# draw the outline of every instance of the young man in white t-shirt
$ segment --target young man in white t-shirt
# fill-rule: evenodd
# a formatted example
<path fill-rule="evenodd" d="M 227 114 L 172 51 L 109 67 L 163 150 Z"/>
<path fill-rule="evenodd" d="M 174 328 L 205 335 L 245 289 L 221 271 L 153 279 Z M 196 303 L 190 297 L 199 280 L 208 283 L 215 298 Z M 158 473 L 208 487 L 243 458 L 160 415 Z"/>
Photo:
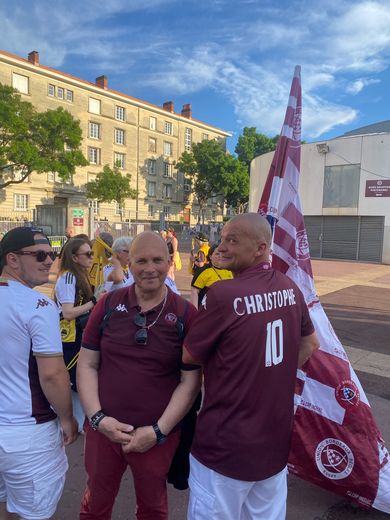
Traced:
<path fill-rule="evenodd" d="M 73 442 L 77 436 L 77 424 L 72 413 L 69 376 L 63 361 L 58 313 L 54 302 L 32 288 L 47 283 L 51 266 L 55 257 L 48 239 L 39 229 L 21 227 L 10 230 L 0 242 L 0 304 L 2 309 L 0 357 L 0 518 L 16 518 L 7 513 L 15 513 L 20 520 L 46 520 L 53 516 L 62 493 L 68 466 L 64 446 Z"/>

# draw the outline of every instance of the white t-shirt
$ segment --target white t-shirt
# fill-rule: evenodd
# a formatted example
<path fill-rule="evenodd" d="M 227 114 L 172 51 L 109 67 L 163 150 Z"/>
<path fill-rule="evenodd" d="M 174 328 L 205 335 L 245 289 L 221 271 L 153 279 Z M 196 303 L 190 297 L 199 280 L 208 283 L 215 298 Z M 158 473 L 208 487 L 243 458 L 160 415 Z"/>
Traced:
<path fill-rule="evenodd" d="M 24 425 L 42 423 L 55 419 L 56 416 L 41 389 L 35 356 L 62 356 L 62 349 L 58 313 L 54 302 L 42 294 L 16 281 L 3 279 L 0 282 L 0 305 L 2 314 L 0 324 L 0 425 Z"/>
<path fill-rule="evenodd" d="M 55 291 L 58 309 L 60 313 L 62 309 L 62 304 L 67 303 L 74 304 L 76 295 L 76 278 L 74 274 L 68 271 L 66 271 L 58 278 L 55 287 Z"/>
<path fill-rule="evenodd" d="M 113 290 L 132 285 L 134 283 L 134 279 L 129 269 L 126 270 L 128 271 L 124 271 L 124 276 L 121 282 L 112 285 L 110 289 L 111 290 Z M 105 282 L 106 282 L 109 275 L 112 271 L 113 271 L 114 267 L 112 264 L 108 264 L 103 267 L 103 277 Z"/>

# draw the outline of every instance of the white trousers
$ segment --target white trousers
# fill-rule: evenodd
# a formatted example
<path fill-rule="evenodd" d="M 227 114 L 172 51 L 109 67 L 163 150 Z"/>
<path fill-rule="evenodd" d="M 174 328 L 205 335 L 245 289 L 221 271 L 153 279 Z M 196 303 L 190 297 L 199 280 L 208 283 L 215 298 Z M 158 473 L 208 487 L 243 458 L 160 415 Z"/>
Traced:
<path fill-rule="evenodd" d="M 26 520 L 41 520 L 51 518 L 55 511 L 63 490 L 68 463 L 63 445 L 62 432 L 58 420 L 54 420 L 46 423 L 23 426 L 1 426 L 0 431 L 0 502 L 6 502 L 7 510 Z"/>
<path fill-rule="evenodd" d="M 187 520 L 285 520 L 286 516 L 287 482 L 287 472 L 286 468 L 276 475 L 261 481 L 250 482 L 233 479 L 222 475 L 206 467 L 190 455 L 190 475 L 189 479 L 190 495 Z"/>

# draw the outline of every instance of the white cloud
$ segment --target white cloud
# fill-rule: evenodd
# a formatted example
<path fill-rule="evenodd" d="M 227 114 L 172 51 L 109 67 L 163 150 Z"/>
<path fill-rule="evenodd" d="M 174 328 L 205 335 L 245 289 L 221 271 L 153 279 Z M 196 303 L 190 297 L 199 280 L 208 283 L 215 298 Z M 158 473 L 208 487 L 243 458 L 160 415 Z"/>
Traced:
<path fill-rule="evenodd" d="M 376 79 L 374 79 L 360 78 L 348 84 L 346 88 L 347 93 L 351 94 L 352 95 L 356 95 L 362 91 L 366 86 L 373 84 L 380 83 L 380 80 Z"/>

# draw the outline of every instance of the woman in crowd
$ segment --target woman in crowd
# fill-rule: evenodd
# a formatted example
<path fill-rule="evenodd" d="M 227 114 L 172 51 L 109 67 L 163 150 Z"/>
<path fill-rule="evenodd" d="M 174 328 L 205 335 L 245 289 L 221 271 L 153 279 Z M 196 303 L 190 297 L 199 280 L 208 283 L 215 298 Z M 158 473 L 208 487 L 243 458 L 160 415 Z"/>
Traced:
<path fill-rule="evenodd" d="M 103 275 L 106 288 L 110 290 L 114 290 L 132 284 L 134 281 L 133 277 L 129 269 L 129 253 L 130 245 L 132 241 L 132 237 L 120 237 L 115 239 L 112 245 L 113 253 L 108 264 L 103 269 Z M 112 282 L 111 287 L 108 287 L 109 282 Z"/>
<path fill-rule="evenodd" d="M 220 280 L 230 279 L 234 278 L 232 272 L 228 270 L 219 268 L 218 261 L 220 254 L 217 249 L 218 244 L 214 244 L 208 251 L 207 262 L 204 266 L 196 271 L 191 283 L 191 303 L 198 308 L 200 305 L 204 296 L 211 285 Z"/>
<path fill-rule="evenodd" d="M 91 286 L 88 279 L 88 272 L 94 259 L 89 240 L 82 238 L 74 238 L 69 240 L 63 250 L 55 287 L 55 300 L 58 306 L 60 314 L 60 322 L 64 359 L 69 372 L 72 386 L 72 394 L 74 414 L 79 424 L 79 431 L 81 431 L 84 420 L 84 415 L 77 395 L 76 368 L 81 342 L 82 333 L 87 321 L 90 312 L 96 303 Z"/>
<path fill-rule="evenodd" d="M 170 268 L 168 272 L 168 277 L 175 281 L 175 270 L 177 269 L 178 259 L 179 254 L 178 251 L 178 240 L 174 228 L 170 227 L 166 230 L 166 241 L 170 257 L 171 263 Z"/>

